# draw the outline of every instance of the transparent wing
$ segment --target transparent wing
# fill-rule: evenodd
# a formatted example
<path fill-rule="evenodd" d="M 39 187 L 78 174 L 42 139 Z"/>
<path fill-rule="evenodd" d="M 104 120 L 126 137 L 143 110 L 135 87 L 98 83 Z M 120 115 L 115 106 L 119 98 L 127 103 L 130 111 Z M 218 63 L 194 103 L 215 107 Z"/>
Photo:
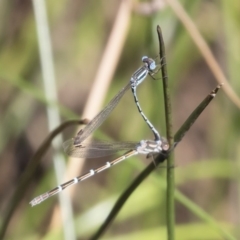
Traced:
<path fill-rule="evenodd" d="M 93 132 L 103 123 L 110 113 L 111 113 L 118 103 L 123 96 L 126 91 L 130 88 L 131 84 L 129 82 L 125 87 L 121 89 L 115 97 L 111 100 L 107 106 L 90 121 L 85 127 L 79 131 L 75 139 L 75 143 L 80 143 L 82 142 Z"/>
<path fill-rule="evenodd" d="M 99 141 L 95 140 L 91 141 L 85 141 L 82 143 L 78 145 L 74 145 L 74 141 L 75 139 L 73 138 L 63 143 L 64 152 L 68 155 L 73 157 L 82 158 L 95 158 L 102 157 L 114 154 L 121 151 L 125 151 L 132 150 L 136 149 L 139 144 L 139 142 L 115 142 Z"/>

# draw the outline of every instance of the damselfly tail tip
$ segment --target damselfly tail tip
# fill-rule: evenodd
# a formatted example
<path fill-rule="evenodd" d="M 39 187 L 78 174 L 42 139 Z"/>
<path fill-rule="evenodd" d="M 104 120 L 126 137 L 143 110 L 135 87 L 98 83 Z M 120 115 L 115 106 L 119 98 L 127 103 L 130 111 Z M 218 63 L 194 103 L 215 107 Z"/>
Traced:
<path fill-rule="evenodd" d="M 30 207 L 33 207 L 38 204 L 40 203 L 38 199 L 36 198 L 33 199 L 33 200 L 28 203 L 32 206 Z"/>
<path fill-rule="evenodd" d="M 29 203 L 32 207 L 39 204 L 48 198 L 50 196 L 46 193 L 44 194 L 43 194 L 35 198 L 31 201 Z"/>

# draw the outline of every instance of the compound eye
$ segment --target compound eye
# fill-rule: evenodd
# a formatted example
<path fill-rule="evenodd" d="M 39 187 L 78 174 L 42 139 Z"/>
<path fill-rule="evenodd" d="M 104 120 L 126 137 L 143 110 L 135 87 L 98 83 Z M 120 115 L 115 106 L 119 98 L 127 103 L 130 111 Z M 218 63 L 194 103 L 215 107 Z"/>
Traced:
<path fill-rule="evenodd" d="M 149 59 L 148 58 L 147 56 L 143 56 L 142 58 L 142 62 L 147 62 L 145 60 Z"/>
<path fill-rule="evenodd" d="M 149 65 L 149 69 L 152 70 L 154 70 L 156 67 L 156 65 L 154 61 Z"/>

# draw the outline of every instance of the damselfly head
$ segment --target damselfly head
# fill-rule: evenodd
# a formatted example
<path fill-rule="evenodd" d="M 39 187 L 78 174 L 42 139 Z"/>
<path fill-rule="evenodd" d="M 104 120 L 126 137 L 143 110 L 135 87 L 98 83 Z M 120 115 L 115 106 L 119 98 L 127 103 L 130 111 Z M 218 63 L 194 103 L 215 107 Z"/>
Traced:
<path fill-rule="evenodd" d="M 143 56 L 142 58 L 142 62 L 146 64 L 147 68 L 151 71 L 152 71 L 156 69 L 156 64 L 154 59 L 153 61 L 153 59 L 146 56 Z"/>
<path fill-rule="evenodd" d="M 150 70 L 154 70 L 156 67 L 155 61 L 153 61 L 149 66 L 149 68 Z"/>
<path fill-rule="evenodd" d="M 142 62 L 144 62 L 148 59 L 150 58 L 146 56 L 143 56 L 142 58 Z"/>

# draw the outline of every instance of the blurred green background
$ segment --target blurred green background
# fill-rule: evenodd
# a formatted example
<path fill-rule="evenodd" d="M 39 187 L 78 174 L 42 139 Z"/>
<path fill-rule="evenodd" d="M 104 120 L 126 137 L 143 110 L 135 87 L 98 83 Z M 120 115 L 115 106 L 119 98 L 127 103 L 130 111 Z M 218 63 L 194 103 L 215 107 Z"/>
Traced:
<path fill-rule="evenodd" d="M 0 211 L 3 216 L 18 182 L 31 157 L 49 133 L 46 109 L 50 104 L 45 99 L 36 28 L 33 6 L 31 1 L 2 0 L 0 4 L 0 170 Z M 204 211 L 208 213 L 219 227 L 231 233 L 236 239 L 240 238 L 239 225 L 240 221 L 239 188 L 240 147 L 239 130 L 239 109 L 229 98 L 222 89 L 200 117 L 175 150 L 175 160 L 176 188 Z M 171 7 L 161 1 L 143 2 L 134 1 L 127 22 L 128 28 L 117 30 L 127 32 L 116 69 L 105 98 L 105 105 L 128 82 L 132 74 L 141 64 L 141 57 L 145 55 L 154 57 L 158 55 L 157 25 L 161 26 L 165 42 L 168 73 L 173 108 L 174 130 L 175 132 L 199 103 L 217 84 L 216 80 L 188 32 Z M 46 1 L 46 8 L 52 45 L 58 97 L 57 106 L 59 107 L 62 121 L 73 119 L 80 119 L 110 35 L 122 1 L 53 1 Z M 218 1 L 203 0 L 201 1 L 180 1 L 186 11 L 207 43 L 234 91 L 239 95 L 240 89 L 239 73 L 240 59 L 240 0 Z M 106 217 L 117 198 L 151 159 L 145 160 L 142 155 L 131 159 L 78 185 L 73 202 L 73 220 L 76 236 L 66 239 L 88 239 Z M 166 239 L 166 226 L 165 175 L 166 169 L 164 165 L 144 181 L 134 193 L 102 239 Z M 42 161 L 37 174 L 33 179 L 28 190 L 13 216 L 7 230 L 6 239 L 64 239 L 60 212 L 55 213 L 55 222 L 52 218 L 54 206 L 58 205 L 58 196 L 53 197 L 45 202 L 33 208 L 27 203 L 34 197 L 56 186 L 56 181 L 52 161 L 53 151 L 49 151 Z M 96 137 L 104 137 L 117 141 L 152 139 L 152 134 L 137 111 L 129 90 L 117 107 L 96 133 Z M 176 200 L 176 239 L 227 239 L 189 207 Z M 161 80 L 154 81 L 149 77 L 138 89 L 139 101 L 145 113 L 161 133 L 165 135 L 164 115 Z M 91 159 L 85 162 L 83 172 L 101 165 L 106 159 L 97 160 Z M 76 135 L 75 127 L 64 130 L 64 141 Z M 112 50 L 113 57 L 119 49 Z"/>

